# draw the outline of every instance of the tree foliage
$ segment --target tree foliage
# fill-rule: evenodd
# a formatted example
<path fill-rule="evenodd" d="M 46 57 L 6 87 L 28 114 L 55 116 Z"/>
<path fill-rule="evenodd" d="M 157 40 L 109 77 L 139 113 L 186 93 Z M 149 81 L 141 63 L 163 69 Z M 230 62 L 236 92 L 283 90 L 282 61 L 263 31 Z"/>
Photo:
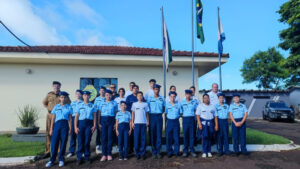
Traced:
<path fill-rule="evenodd" d="M 242 76 L 244 79 L 243 83 L 247 83 L 258 82 L 257 85 L 258 88 L 271 89 L 275 88 L 279 88 L 280 82 L 281 82 L 286 78 L 288 73 L 284 67 L 285 61 L 282 55 L 273 47 L 274 48 L 270 48 L 266 51 L 259 51 L 256 53 L 250 58 L 245 60 L 243 64 L 243 66 L 241 70 L 242 74 Z"/>

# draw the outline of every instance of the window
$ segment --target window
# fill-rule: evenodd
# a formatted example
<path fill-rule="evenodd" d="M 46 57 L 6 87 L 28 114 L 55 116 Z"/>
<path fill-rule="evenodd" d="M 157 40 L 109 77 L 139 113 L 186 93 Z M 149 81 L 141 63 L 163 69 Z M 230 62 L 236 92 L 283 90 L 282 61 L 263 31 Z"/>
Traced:
<path fill-rule="evenodd" d="M 90 101 L 92 101 L 96 98 L 99 93 L 98 93 L 101 86 L 105 86 L 108 90 L 110 84 L 114 84 L 116 85 L 116 89 L 118 89 L 118 79 L 116 78 L 80 78 L 80 89 L 83 90 L 89 90 L 91 93 Z"/>

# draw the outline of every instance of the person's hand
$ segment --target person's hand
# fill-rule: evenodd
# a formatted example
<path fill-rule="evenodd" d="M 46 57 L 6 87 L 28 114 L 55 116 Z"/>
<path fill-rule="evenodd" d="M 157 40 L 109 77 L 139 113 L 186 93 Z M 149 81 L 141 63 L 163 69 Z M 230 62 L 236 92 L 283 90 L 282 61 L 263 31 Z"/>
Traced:
<path fill-rule="evenodd" d="M 119 136 L 119 133 L 117 129 L 116 132 L 116 136 Z"/>
<path fill-rule="evenodd" d="M 202 129 L 202 124 L 200 123 L 198 123 L 198 127 L 201 131 Z"/>
<path fill-rule="evenodd" d="M 69 136 L 71 133 L 71 127 L 69 130 Z"/>
<path fill-rule="evenodd" d="M 96 125 L 94 125 L 91 129 L 91 130 L 93 134 L 96 128 Z"/>
<path fill-rule="evenodd" d="M 147 120 L 146 126 L 147 124 L 147 128 L 149 126 L 149 122 Z"/>
<path fill-rule="evenodd" d="M 50 129 L 49 134 L 51 137 L 53 133 L 53 129 Z"/>
<path fill-rule="evenodd" d="M 130 136 L 132 132 L 131 128 L 128 133 L 129 135 Z"/>
<path fill-rule="evenodd" d="M 218 131 L 218 126 L 216 124 L 215 129 L 215 131 Z"/>
<path fill-rule="evenodd" d="M 134 123 L 131 123 L 132 129 L 136 128 L 135 127 Z"/>
<path fill-rule="evenodd" d="M 80 131 L 78 127 L 75 127 L 75 133 L 78 135 Z"/>
<path fill-rule="evenodd" d="M 102 127 L 100 123 L 98 123 L 98 124 L 99 129 L 103 128 Z"/>
<path fill-rule="evenodd" d="M 236 122 L 235 125 L 236 127 L 240 127 L 240 125 L 241 127 L 240 122 Z"/>

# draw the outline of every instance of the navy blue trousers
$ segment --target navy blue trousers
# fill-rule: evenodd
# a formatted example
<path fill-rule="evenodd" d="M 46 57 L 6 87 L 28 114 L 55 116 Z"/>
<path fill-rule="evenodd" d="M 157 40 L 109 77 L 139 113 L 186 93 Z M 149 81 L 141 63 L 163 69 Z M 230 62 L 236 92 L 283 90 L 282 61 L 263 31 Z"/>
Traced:
<path fill-rule="evenodd" d="M 243 153 L 247 153 L 246 144 L 246 123 L 245 121 L 241 127 L 236 127 L 233 122 L 232 124 L 232 128 L 233 144 L 234 152 L 237 153 L 239 153 L 239 142 L 240 144 L 241 152 Z M 242 118 L 238 118 L 240 119 L 235 119 L 236 122 L 238 122 L 242 121 Z"/>
<path fill-rule="evenodd" d="M 102 155 L 106 156 L 110 155 L 111 157 L 112 153 L 113 135 L 114 133 L 113 131 L 115 123 L 115 117 L 111 116 L 101 116 L 100 120 L 101 128 L 101 135 L 102 151 Z"/>
<path fill-rule="evenodd" d="M 161 146 L 162 133 L 162 129 L 163 121 L 162 114 L 150 114 L 149 120 L 150 124 L 150 136 L 152 148 L 152 154 L 160 154 Z"/>
<path fill-rule="evenodd" d="M 75 117 L 72 117 L 72 124 L 71 129 L 70 140 L 69 153 L 74 153 L 76 148 L 76 142 L 77 136 L 74 129 L 74 123 Z"/>
<path fill-rule="evenodd" d="M 91 131 L 93 124 L 93 120 L 89 120 L 85 119 L 87 120 L 79 120 L 78 129 L 79 127 L 79 132 L 77 136 L 78 142 L 77 159 L 80 160 L 82 159 L 82 154 L 84 154 L 84 156 L 85 160 L 89 160 L 90 156 L 90 143 L 92 135 L 92 129 Z"/>
<path fill-rule="evenodd" d="M 199 130 L 200 134 L 201 134 L 202 142 L 202 151 L 204 154 L 209 153 L 211 153 L 212 139 L 213 139 L 214 131 L 214 122 L 213 120 L 209 120 L 203 119 L 201 117 L 202 129 L 203 130 Z M 205 124 L 202 123 L 204 122 Z"/>
<path fill-rule="evenodd" d="M 166 143 L 168 155 L 173 155 L 171 154 L 178 155 L 179 151 L 179 142 L 180 130 L 179 119 L 169 119 L 167 120 L 166 135 Z M 172 147 L 172 146 L 174 145 L 174 151 Z"/>
<path fill-rule="evenodd" d="M 129 134 L 130 126 L 129 128 L 129 123 L 120 123 L 118 126 L 118 130 L 119 134 L 118 139 L 118 145 L 119 149 L 120 157 L 127 158 L 128 156 L 128 148 Z"/>
<path fill-rule="evenodd" d="M 51 162 L 55 162 L 58 150 L 59 145 L 60 143 L 59 161 L 64 161 L 64 156 L 65 154 L 67 141 L 68 139 L 69 125 L 67 120 L 60 120 L 56 122 L 55 122 L 51 139 L 51 156 L 50 160 Z"/>
<path fill-rule="evenodd" d="M 194 132 L 195 134 L 194 128 L 195 130 L 194 126 L 195 120 L 194 116 L 192 117 L 183 117 L 183 125 L 184 141 L 184 147 L 183 152 L 186 153 L 190 150 L 190 152 L 195 152 L 194 145 Z"/>
<path fill-rule="evenodd" d="M 218 153 L 221 154 L 224 152 L 227 154 L 230 154 L 229 147 L 228 136 L 229 130 L 228 119 L 218 119 L 219 130 L 218 133 Z"/>
<path fill-rule="evenodd" d="M 146 124 L 133 124 L 135 125 L 134 130 L 134 143 L 135 155 L 138 156 L 144 156 L 146 152 L 146 142 L 147 128 Z"/>

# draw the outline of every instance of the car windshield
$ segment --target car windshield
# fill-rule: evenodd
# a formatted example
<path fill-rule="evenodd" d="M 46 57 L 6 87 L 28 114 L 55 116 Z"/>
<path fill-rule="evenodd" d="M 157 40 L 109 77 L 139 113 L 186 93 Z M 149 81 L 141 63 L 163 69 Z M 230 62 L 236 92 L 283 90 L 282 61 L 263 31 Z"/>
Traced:
<path fill-rule="evenodd" d="M 286 104 L 282 102 L 278 103 L 270 103 L 270 107 L 275 108 L 287 108 Z"/>

